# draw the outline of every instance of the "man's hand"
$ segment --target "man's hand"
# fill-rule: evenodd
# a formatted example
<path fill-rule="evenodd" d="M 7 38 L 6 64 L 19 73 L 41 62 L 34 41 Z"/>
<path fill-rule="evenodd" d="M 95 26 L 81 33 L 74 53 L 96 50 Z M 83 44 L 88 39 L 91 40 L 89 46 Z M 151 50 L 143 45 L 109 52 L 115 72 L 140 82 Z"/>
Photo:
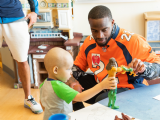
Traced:
<path fill-rule="evenodd" d="M 28 27 L 32 26 L 32 24 L 34 24 L 37 20 L 37 14 L 34 12 L 32 12 L 28 14 L 25 18 L 26 20 L 29 19 L 30 19 L 30 21 L 28 25 Z"/>
<path fill-rule="evenodd" d="M 134 69 L 133 70 L 136 74 L 139 73 L 143 73 L 145 70 L 145 66 L 143 62 L 139 59 L 136 59 L 136 58 L 132 60 L 131 63 L 128 64 L 129 69 L 130 67 Z"/>
<path fill-rule="evenodd" d="M 66 84 L 75 90 L 79 92 L 82 92 L 83 88 L 84 89 L 74 77 L 70 77 L 70 78 L 66 83 Z"/>
<path fill-rule="evenodd" d="M 116 115 L 114 120 L 132 120 L 133 119 L 128 116 L 126 114 L 125 116 L 122 112 L 122 119 L 120 117 L 119 119 L 117 115 Z"/>

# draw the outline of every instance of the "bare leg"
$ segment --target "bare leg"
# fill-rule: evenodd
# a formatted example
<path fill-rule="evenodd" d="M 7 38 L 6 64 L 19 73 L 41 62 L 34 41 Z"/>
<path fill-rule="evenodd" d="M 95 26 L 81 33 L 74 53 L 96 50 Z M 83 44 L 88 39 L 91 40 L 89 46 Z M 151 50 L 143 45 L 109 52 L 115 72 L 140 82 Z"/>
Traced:
<path fill-rule="evenodd" d="M 18 66 L 18 70 L 19 76 L 21 80 L 23 87 L 25 95 L 25 99 L 28 99 L 28 96 L 31 95 L 30 88 L 31 84 L 30 86 L 30 71 L 29 66 L 27 61 L 23 62 L 17 62 Z"/>
<path fill-rule="evenodd" d="M 17 62 L 18 64 L 18 70 L 19 74 L 23 87 L 25 95 L 24 106 L 25 107 L 31 109 L 33 113 L 34 113 L 38 114 L 43 112 L 43 110 L 40 104 L 36 102 L 32 96 L 31 97 L 30 86 L 31 86 L 30 83 L 30 71 L 29 66 L 27 61 L 23 62 Z M 29 94 L 30 96 L 28 99 Z"/>

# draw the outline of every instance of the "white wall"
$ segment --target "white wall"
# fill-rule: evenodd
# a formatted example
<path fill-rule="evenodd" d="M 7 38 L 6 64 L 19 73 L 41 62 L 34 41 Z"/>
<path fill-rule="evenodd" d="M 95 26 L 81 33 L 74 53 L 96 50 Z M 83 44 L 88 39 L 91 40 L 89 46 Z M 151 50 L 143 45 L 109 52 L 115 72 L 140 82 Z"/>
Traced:
<path fill-rule="evenodd" d="M 153 2 L 146 2 L 128 3 L 108 3 L 102 4 L 110 8 L 112 13 L 113 18 L 118 25 L 123 28 L 130 31 L 144 36 L 144 18 L 143 14 L 144 12 L 153 11 L 160 11 L 160 0 L 156 0 Z M 95 6 L 100 4 L 79 4 L 75 3 L 74 6 L 74 24 L 73 22 L 74 28 L 74 32 L 79 32 L 84 34 L 85 35 L 89 35 L 91 34 L 90 27 L 88 21 L 88 12 Z M 4 64 L 12 70 L 14 71 L 14 69 L 13 60 L 9 51 L 8 48 L 1 48 L 2 60 L 3 64 Z"/>
<path fill-rule="evenodd" d="M 82 4 L 75 3 L 74 6 L 74 27 L 73 31 L 83 33 L 83 35 L 89 35 L 91 34 L 90 27 L 88 21 L 88 14 L 89 12 L 94 6 L 99 5 L 104 5 L 110 8 L 113 18 L 118 25 L 120 27 L 130 31 L 141 35 L 144 36 L 144 18 L 143 14 L 144 12 L 155 11 L 160 11 L 160 0 L 156 0 L 153 2 L 144 2 L 126 3 L 117 3 L 93 4 L 82 3 Z"/>

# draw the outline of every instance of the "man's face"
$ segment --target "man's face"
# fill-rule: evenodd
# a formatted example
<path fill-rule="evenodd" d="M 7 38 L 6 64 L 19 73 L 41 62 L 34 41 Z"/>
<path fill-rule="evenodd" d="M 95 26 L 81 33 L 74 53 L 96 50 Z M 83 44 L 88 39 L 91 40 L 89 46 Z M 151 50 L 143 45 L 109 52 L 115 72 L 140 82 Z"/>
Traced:
<path fill-rule="evenodd" d="M 99 46 L 105 46 L 108 41 L 108 40 L 111 35 L 112 27 L 113 29 L 114 20 L 111 20 L 107 17 L 103 18 L 97 19 L 91 19 L 90 17 L 89 22 L 91 29 L 92 35 L 94 38 L 96 42 Z"/>

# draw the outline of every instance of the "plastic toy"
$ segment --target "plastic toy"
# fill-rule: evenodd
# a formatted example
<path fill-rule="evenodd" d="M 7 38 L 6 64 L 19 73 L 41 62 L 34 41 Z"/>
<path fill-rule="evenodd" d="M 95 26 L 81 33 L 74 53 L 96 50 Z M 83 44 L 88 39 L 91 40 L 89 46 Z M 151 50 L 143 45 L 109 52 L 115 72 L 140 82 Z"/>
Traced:
<path fill-rule="evenodd" d="M 127 67 L 122 65 L 121 67 L 123 70 L 122 69 L 122 74 L 126 74 L 124 73 L 129 72 L 131 73 L 128 75 L 133 75 L 134 77 L 137 76 L 134 72 L 132 68 L 127 68 Z"/>
<path fill-rule="evenodd" d="M 122 74 L 126 74 L 124 73 L 129 72 L 131 73 L 128 75 L 132 75 L 133 73 L 133 76 L 137 76 L 136 75 L 133 70 L 132 68 L 128 68 L 122 65 L 121 67 L 117 67 L 117 63 L 115 59 L 116 58 L 111 58 L 110 57 L 109 62 L 106 67 L 106 68 L 108 72 L 108 77 L 115 77 L 117 72 L 122 72 Z M 109 107 L 111 107 L 113 109 L 117 109 L 120 107 L 115 105 L 116 99 L 117 87 L 116 85 L 116 89 L 110 89 L 109 93 L 108 94 L 109 99 L 108 106 Z"/>
<path fill-rule="evenodd" d="M 117 64 L 115 58 L 111 58 L 110 57 L 109 62 L 106 67 L 106 68 L 108 72 L 108 77 L 115 77 L 117 72 L 121 72 L 122 70 L 122 68 L 121 67 L 117 67 Z M 117 86 L 116 89 L 110 89 L 109 93 L 108 94 L 109 99 L 108 106 L 109 107 L 111 107 L 113 109 L 118 109 L 119 107 L 120 106 L 115 106 L 116 96 L 117 90 Z"/>

